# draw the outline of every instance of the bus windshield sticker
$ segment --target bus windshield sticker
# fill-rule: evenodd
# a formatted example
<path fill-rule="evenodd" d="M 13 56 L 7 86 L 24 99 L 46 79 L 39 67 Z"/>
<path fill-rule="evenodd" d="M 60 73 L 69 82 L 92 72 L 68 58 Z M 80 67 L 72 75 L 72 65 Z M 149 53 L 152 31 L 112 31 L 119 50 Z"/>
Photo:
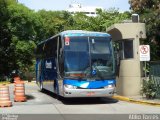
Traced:
<path fill-rule="evenodd" d="M 65 45 L 68 46 L 70 45 L 70 38 L 69 37 L 65 37 Z"/>

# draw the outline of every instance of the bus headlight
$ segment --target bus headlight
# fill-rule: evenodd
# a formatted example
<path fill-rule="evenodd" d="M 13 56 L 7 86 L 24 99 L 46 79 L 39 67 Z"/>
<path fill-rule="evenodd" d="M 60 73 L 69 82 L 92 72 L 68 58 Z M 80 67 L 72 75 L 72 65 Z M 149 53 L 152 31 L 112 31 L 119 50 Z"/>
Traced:
<path fill-rule="evenodd" d="M 65 84 L 64 86 L 69 89 L 76 89 L 78 87 L 71 85 Z"/>
<path fill-rule="evenodd" d="M 116 86 L 113 84 L 111 84 L 104 87 L 105 88 L 114 88 Z"/>

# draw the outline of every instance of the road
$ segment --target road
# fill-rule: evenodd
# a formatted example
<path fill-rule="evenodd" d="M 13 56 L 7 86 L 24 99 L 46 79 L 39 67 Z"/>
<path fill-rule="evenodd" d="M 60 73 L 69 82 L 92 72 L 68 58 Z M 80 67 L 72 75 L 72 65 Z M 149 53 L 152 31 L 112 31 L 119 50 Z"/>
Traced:
<path fill-rule="evenodd" d="M 84 115 L 90 114 L 94 115 L 96 117 L 101 114 L 105 115 L 108 114 L 130 114 L 157 114 L 155 115 L 160 114 L 160 107 L 145 105 L 138 104 L 125 102 L 124 101 L 120 101 L 110 98 L 100 98 L 102 99 L 94 98 L 90 98 L 62 99 L 57 99 L 56 95 L 54 95 L 48 92 L 40 92 L 38 86 L 34 83 L 26 83 L 25 86 L 25 90 L 27 98 L 27 102 L 14 102 L 13 89 L 14 85 L 12 83 L 10 86 L 10 92 L 11 94 L 10 98 L 12 102 L 13 102 L 13 107 L 0 108 L 0 114 L 40 114 L 56 114 L 58 118 L 59 116 L 57 115 L 64 114 L 86 114 Z M 157 117 L 160 119 L 160 116 Z M 129 116 L 124 116 L 127 117 Z"/>

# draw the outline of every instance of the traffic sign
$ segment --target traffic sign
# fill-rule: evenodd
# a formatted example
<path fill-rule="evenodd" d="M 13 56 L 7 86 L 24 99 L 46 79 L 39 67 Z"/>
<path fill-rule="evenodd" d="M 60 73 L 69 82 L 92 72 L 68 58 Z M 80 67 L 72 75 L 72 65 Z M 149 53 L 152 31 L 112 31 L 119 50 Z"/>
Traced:
<path fill-rule="evenodd" d="M 150 61 L 150 46 L 148 45 L 140 45 L 139 47 L 140 57 L 140 61 Z"/>

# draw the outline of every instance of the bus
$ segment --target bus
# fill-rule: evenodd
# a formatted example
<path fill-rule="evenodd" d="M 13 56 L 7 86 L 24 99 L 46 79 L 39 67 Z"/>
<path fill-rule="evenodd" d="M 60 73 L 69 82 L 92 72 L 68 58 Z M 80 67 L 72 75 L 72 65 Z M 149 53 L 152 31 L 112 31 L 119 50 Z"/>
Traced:
<path fill-rule="evenodd" d="M 101 32 L 96 32 L 80 30 L 68 30 L 62 32 L 43 41 L 37 45 L 36 52 L 36 81 L 41 90 L 47 90 L 53 92 L 59 96 L 66 97 L 102 97 L 113 96 L 116 82 L 115 77 L 115 62 L 114 58 L 112 42 L 111 37 L 109 34 Z"/>

